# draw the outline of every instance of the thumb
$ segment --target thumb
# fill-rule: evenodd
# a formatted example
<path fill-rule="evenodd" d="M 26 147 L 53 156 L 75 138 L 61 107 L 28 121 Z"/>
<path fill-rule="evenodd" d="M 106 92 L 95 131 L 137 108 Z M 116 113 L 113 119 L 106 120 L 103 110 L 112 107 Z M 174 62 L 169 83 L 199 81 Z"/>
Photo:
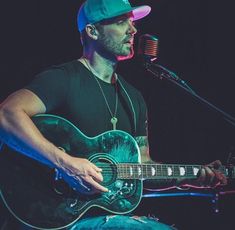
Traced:
<path fill-rule="evenodd" d="M 216 160 L 214 161 L 207 165 L 207 166 L 215 169 L 219 169 L 220 166 L 221 168 L 222 164 L 220 160 Z"/>

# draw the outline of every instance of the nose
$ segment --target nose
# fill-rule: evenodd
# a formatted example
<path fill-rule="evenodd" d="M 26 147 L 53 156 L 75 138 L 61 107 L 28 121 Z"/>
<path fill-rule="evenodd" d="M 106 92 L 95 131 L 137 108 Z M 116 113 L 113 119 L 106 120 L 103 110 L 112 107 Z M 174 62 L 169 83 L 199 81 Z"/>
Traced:
<path fill-rule="evenodd" d="M 134 35 L 135 34 L 137 33 L 137 29 L 134 24 L 132 19 L 130 19 L 129 22 L 129 32 Z"/>

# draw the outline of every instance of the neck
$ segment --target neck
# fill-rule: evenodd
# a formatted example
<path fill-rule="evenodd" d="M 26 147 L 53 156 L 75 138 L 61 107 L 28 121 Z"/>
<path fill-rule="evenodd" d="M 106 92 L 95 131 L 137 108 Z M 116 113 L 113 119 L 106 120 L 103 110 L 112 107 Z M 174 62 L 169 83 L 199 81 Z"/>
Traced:
<path fill-rule="evenodd" d="M 117 61 L 114 61 L 106 59 L 103 58 L 98 55 L 84 55 L 78 60 L 81 62 L 85 65 L 87 69 L 91 71 L 94 75 L 103 81 L 110 83 L 112 82 L 112 77 L 114 76 L 117 64 Z"/>

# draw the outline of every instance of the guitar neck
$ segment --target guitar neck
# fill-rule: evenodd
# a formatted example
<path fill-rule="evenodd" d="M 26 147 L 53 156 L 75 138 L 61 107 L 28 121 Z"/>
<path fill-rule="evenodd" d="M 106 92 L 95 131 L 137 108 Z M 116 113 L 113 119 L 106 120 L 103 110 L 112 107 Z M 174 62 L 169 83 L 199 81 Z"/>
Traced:
<path fill-rule="evenodd" d="M 192 165 L 170 164 L 118 164 L 117 167 L 118 174 L 118 178 L 123 179 L 193 179 L 197 178 L 198 171 L 204 166 L 200 165 Z M 219 169 L 226 177 L 235 178 L 234 167 L 230 167 L 230 168 L 223 166 L 222 165 Z"/>

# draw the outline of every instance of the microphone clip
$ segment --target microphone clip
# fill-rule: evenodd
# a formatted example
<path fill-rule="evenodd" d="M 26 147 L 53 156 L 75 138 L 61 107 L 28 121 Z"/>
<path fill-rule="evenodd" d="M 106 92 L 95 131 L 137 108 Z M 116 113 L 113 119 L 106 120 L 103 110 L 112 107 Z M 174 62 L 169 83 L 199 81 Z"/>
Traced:
<path fill-rule="evenodd" d="M 145 64 L 144 64 L 146 69 L 154 75 L 158 77 L 161 80 L 166 79 L 174 82 L 180 85 L 192 93 L 195 93 L 191 87 L 183 80 L 173 72 L 162 66 L 154 62 L 157 59 L 155 58 L 151 58 L 153 59 L 147 58 L 149 59 L 145 59 Z"/>

